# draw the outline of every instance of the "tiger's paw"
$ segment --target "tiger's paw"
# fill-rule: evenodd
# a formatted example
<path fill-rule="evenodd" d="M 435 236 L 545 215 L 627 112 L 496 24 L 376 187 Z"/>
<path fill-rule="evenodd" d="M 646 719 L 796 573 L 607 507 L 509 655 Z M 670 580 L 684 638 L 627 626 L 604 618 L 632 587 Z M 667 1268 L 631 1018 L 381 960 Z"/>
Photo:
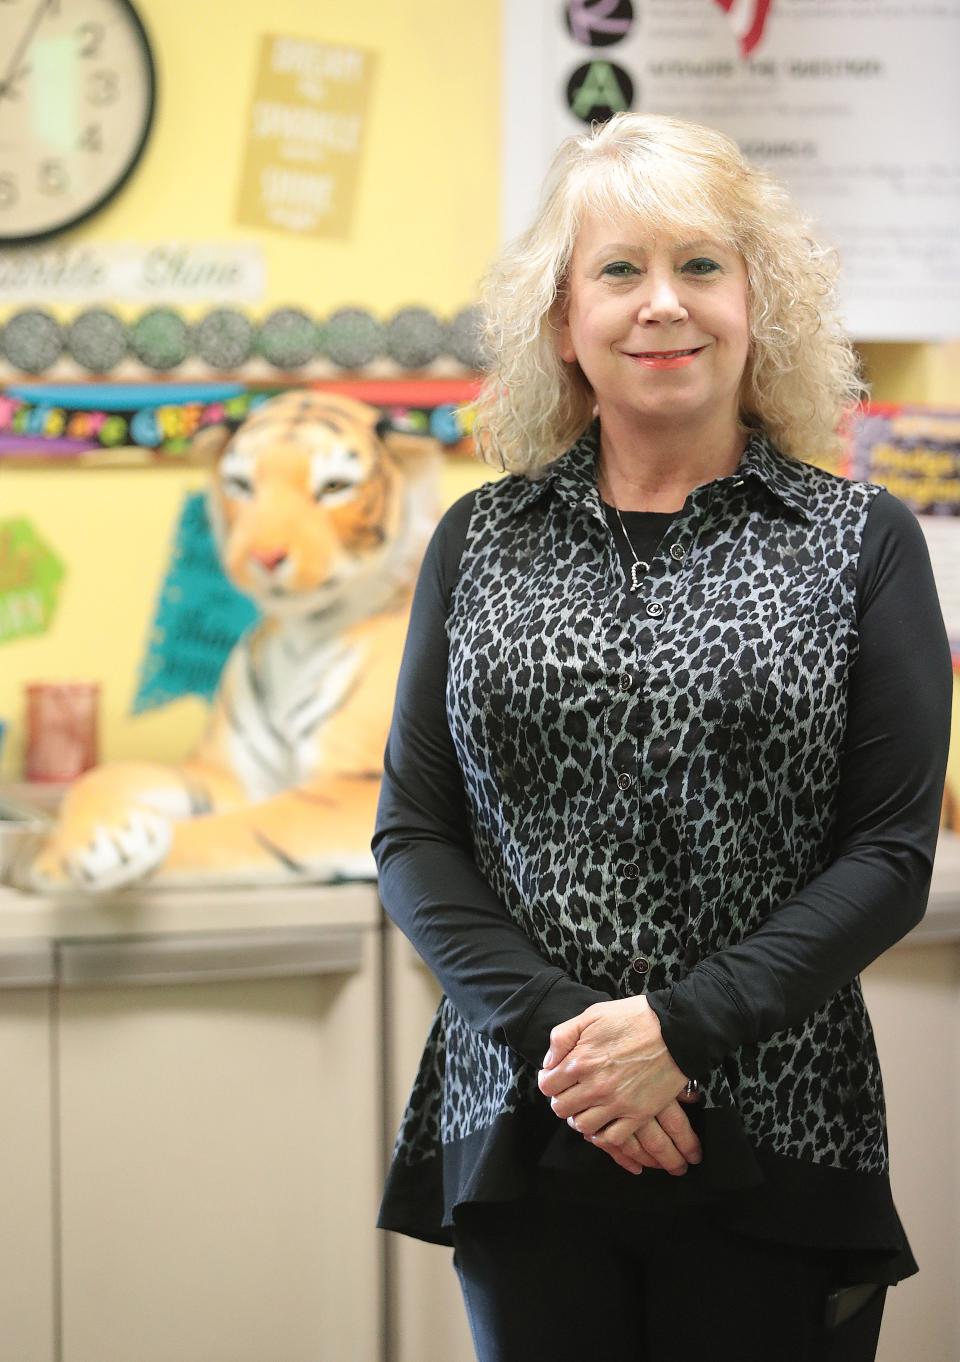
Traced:
<path fill-rule="evenodd" d="M 93 895 L 132 886 L 152 874 L 162 863 L 169 851 L 172 839 L 172 826 L 168 819 L 147 810 L 135 809 L 114 826 L 98 822 L 82 840 L 71 841 L 60 828 L 42 849 L 26 872 L 18 876 L 18 887 L 37 893 L 49 894 L 82 891 Z"/>

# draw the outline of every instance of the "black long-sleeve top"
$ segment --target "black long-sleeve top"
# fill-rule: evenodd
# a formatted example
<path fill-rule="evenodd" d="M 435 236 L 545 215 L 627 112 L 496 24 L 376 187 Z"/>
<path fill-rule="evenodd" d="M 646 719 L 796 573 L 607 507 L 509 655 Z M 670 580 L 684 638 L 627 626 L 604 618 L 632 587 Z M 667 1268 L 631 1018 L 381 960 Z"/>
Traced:
<path fill-rule="evenodd" d="M 952 679 L 949 649 L 924 537 L 914 514 L 896 498 L 883 491 L 874 498 L 866 521 L 857 570 L 858 655 L 849 673 L 848 721 L 842 766 L 835 860 L 746 939 L 710 957 L 680 982 L 646 995 L 661 1024 L 664 1042 L 683 1073 L 704 1073 L 738 1046 L 801 1019 L 907 932 L 926 910 L 950 726 Z M 472 859 L 462 780 L 448 727 L 444 699 L 447 665 L 446 619 L 475 495 L 461 497 L 443 516 L 427 551 L 416 590 L 388 746 L 374 846 L 386 908 L 432 969 L 446 994 L 471 1025 L 505 1041 L 531 1063 L 541 1065 L 552 1027 L 607 996 L 570 978 L 548 962 L 509 917 Z M 679 1179 L 651 1169 L 633 1178 L 559 1122 L 545 1100 L 527 1114 L 528 1136 L 517 1158 L 538 1166 L 548 1144 L 562 1189 L 587 1198 L 634 1197 L 640 1207 L 683 1199 L 719 1205 L 729 1226 L 784 1242 L 820 1244 L 844 1254 L 837 1279 L 895 1281 L 917 1270 L 892 1203 L 887 1176 L 859 1177 L 856 1197 L 843 1196 L 845 1170 L 761 1156 L 765 1186 L 727 1196 L 710 1188 L 701 1164 Z M 676 513 L 622 512 L 623 521 L 638 558 L 649 561 Z M 605 509 L 628 579 L 634 558 L 611 508 Z M 550 1180 L 550 1158 L 536 1175 Z M 695 1129 L 698 1109 L 687 1108 Z"/>

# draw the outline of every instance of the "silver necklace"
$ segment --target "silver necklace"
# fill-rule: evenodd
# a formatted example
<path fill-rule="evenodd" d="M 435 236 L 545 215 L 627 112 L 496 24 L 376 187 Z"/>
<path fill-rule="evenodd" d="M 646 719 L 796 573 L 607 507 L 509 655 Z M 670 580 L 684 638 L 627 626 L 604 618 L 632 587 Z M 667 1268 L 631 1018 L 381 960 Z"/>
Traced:
<path fill-rule="evenodd" d="M 650 564 L 640 559 L 627 532 L 619 509 L 611 495 L 610 503 L 616 514 L 625 541 L 634 560 L 631 569 L 631 578 L 630 587 L 632 592 L 637 593 L 639 589 L 639 576 L 648 571 Z"/>

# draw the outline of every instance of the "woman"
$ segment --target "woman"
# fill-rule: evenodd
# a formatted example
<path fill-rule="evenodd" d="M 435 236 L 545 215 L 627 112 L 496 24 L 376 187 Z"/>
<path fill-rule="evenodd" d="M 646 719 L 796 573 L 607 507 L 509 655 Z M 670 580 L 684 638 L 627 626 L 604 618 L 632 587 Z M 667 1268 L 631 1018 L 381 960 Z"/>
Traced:
<path fill-rule="evenodd" d="M 891 1198 L 881 1073 L 857 974 L 919 921 L 925 909 L 944 785 L 952 680 L 949 651 L 922 533 L 908 508 L 875 484 L 842 479 L 807 461 L 835 452 L 837 422 L 861 393 L 853 351 L 834 317 L 835 268 L 783 191 L 717 132 L 663 117 L 623 114 L 560 146 L 534 224 L 493 266 L 484 291 L 488 347 L 496 362 L 480 402 L 479 447 L 513 473 L 459 500 L 443 517 L 422 565 L 401 672 L 373 845 L 385 907 L 433 969 L 444 990 L 395 1150 L 379 1224 L 452 1245 L 480 1359 L 734 1359 L 749 1362 L 873 1359 L 886 1288 L 917 1270 Z"/>

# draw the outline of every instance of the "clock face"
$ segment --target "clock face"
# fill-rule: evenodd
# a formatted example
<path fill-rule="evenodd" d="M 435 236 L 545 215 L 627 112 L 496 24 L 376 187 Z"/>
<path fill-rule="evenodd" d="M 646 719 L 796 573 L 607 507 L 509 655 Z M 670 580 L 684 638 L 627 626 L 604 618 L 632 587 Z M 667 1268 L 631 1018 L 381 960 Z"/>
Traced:
<path fill-rule="evenodd" d="M 38 240 L 78 223 L 104 205 L 128 178 L 144 148 L 154 112 L 155 67 L 144 28 L 128 0 L 0 0 L 0 244 Z"/>

